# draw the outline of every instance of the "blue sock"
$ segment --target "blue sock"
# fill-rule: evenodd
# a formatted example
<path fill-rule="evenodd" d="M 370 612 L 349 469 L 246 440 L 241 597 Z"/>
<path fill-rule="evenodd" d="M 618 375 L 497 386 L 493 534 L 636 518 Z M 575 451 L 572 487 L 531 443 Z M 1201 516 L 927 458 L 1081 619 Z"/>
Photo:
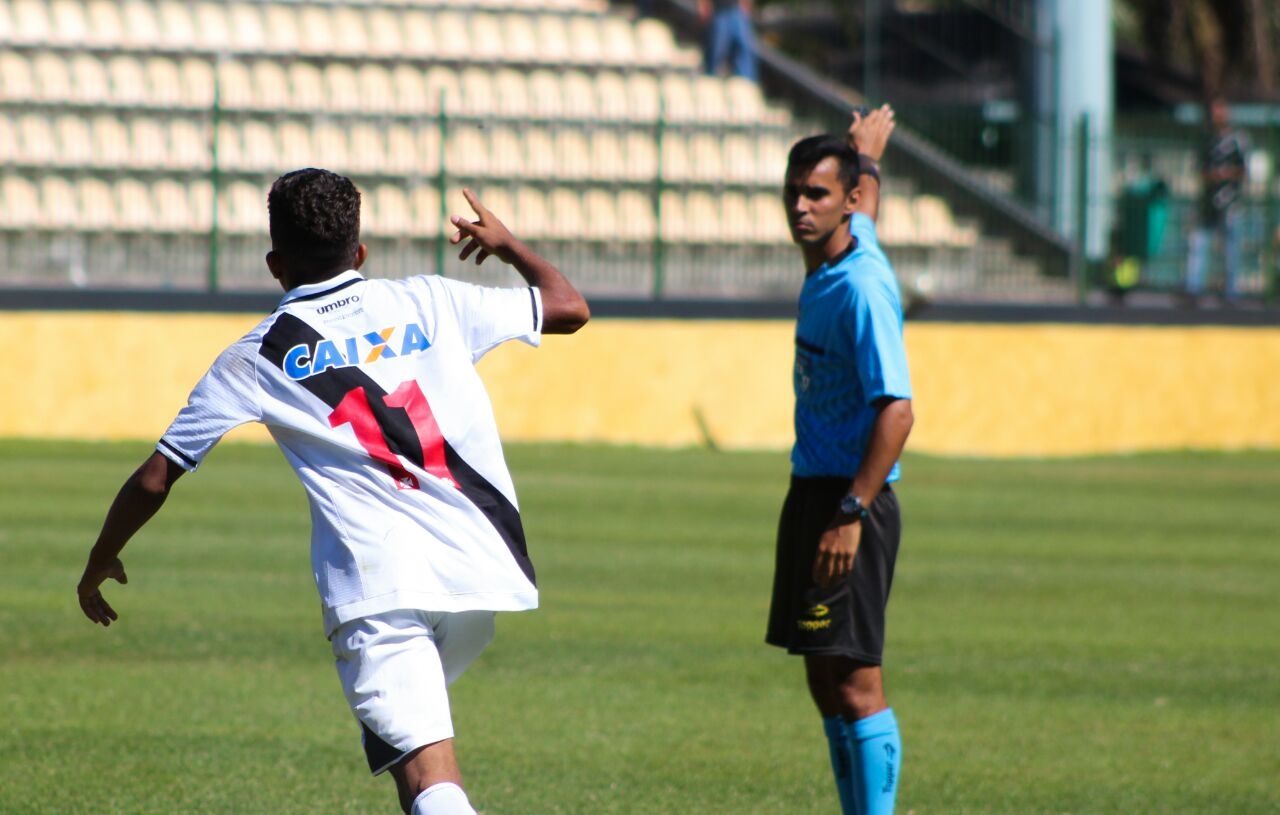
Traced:
<path fill-rule="evenodd" d="M 893 815 L 901 763 L 901 741 L 897 721 L 891 708 L 846 725 L 852 741 L 854 765 L 854 781 L 858 815 Z"/>
<path fill-rule="evenodd" d="M 823 719 L 824 732 L 828 741 L 831 764 L 843 815 L 856 815 L 855 807 L 854 762 L 849 730 L 842 717 L 836 716 Z"/>

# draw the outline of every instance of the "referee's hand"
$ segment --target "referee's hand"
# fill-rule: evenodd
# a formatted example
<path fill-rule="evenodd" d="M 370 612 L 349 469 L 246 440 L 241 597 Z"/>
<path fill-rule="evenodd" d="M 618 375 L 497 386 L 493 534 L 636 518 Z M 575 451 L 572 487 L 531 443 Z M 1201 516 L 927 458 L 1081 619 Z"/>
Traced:
<path fill-rule="evenodd" d="M 860 541 L 862 523 L 856 521 L 835 522 L 827 528 L 820 539 L 813 567 L 812 579 L 818 585 L 825 588 L 834 585 L 851 573 Z"/>
<path fill-rule="evenodd" d="M 113 579 L 122 584 L 127 584 L 128 580 L 122 562 L 118 557 L 105 567 L 99 568 L 88 565 L 77 587 L 77 592 L 82 611 L 89 620 L 105 627 L 118 619 L 118 615 L 102 595 L 99 588 L 107 579 Z"/>

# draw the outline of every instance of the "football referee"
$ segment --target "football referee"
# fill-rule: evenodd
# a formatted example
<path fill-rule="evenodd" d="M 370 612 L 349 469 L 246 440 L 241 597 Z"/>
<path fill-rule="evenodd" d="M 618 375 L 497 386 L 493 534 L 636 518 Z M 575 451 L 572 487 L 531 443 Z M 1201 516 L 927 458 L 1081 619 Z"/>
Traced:
<path fill-rule="evenodd" d="M 878 163 L 894 127 L 893 112 L 887 105 L 863 115 L 856 112 L 846 138 L 823 134 L 798 141 L 790 151 L 783 195 L 791 234 L 803 257 L 806 275 L 800 294 L 794 365 L 795 427 L 791 482 L 779 523 L 773 591 L 766 642 L 803 657 L 809 691 L 823 719 L 838 794 L 844 815 L 886 815 L 894 811 L 901 761 L 901 742 L 895 716 L 886 699 L 881 670 L 887 605 L 900 538 L 899 505 L 890 484 L 899 478 L 898 461 L 913 423 L 910 383 L 903 339 L 903 318 L 896 278 L 875 234 L 880 192 Z"/>

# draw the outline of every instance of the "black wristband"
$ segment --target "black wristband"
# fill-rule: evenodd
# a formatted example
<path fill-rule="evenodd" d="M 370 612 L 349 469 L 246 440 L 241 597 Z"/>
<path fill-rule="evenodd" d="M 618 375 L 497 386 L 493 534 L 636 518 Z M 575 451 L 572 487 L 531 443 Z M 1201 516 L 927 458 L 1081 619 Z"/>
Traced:
<path fill-rule="evenodd" d="M 879 183 L 880 177 L 877 162 L 866 154 L 858 153 L 859 165 L 858 176 L 869 175 Z"/>

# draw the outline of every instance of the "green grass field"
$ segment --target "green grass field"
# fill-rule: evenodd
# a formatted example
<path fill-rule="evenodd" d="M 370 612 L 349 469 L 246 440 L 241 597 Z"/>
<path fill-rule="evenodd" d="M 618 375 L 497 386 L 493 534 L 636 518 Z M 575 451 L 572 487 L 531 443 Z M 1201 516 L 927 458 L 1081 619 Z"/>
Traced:
<path fill-rule="evenodd" d="M 1173 454 L 1054 462 L 978 462 L 909 457 L 901 490 L 906 528 L 891 611 L 885 676 L 905 739 L 899 813 L 1230 813 L 1280 813 L 1280 454 Z M 131 584 L 106 588 L 122 619 L 106 631 L 82 619 L 73 592 L 87 550 L 117 485 L 150 451 L 146 444 L 0 443 L 0 813 L 396 813 L 390 781 L 369 778 L 321 630 L 309 569 L 306 500 L 280 455 L 272 448 L 226 445 L 176 487 L 168 505 L 125 553 Z M 509 450 L 542 587 L 542 610 L 500 617 L 498 639 L 453 691 L 458 747 L 473 800 L 486 815 L 566 813 L 836 813 L 820 722 L 807 699 L 798 662 L 762 645 L 775 519 L 788 472 L 784 455 L 516 445 Z"/>

